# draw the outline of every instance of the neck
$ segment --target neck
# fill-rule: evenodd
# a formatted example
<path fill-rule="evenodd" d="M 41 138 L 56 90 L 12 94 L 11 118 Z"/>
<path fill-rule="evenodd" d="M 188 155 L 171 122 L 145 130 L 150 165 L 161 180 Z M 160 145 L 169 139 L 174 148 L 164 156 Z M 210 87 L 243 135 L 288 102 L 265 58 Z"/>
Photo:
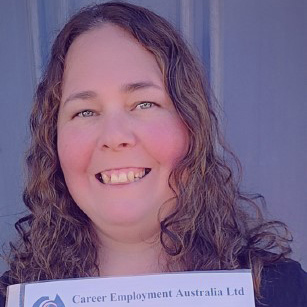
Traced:
<path fill-rule="evenodd" d="M 100 263 L 99 267 L 101 276 L 117 276 L 138 275 L 164 272 L 166 264 L 165 256 L 163 257 L 162 247 L 156 236 L 148 240 L 120 241 L 113 238 L 104 236 L 101 241 L 102 243 L 99 253 L 99 257 Z"/>

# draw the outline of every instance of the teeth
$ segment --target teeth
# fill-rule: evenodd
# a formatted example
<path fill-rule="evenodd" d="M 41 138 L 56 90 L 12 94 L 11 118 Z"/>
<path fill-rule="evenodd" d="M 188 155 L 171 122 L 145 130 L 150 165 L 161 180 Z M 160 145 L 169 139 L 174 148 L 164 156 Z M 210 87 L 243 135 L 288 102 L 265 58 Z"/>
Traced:
<path fill-rule="evenodd" d="M 102 174 L 102 178 L 104 183 L 109 183 L 110 179 L 106 174 Z"/>
<path fill-rule="evenodd" d="M 118 181 L 122 183 L 127 182 L 127 175 L 124 173 L 120 173 L 118 179 L 120 180 Z"/>
<path fill-rule="evenodd" d="M 146 175 L 149 171 L 146 174 L 145 169 L 143 169 L 143 170 L 136 173 L 135 174 L 132 170 L 127 173 L 122 172 L 118 174 L 112 173 L 111 176 L 108 175 L 104 173 L 101 173 L 101 178 L 104 184 L 108 184 L 108 183 L 112 184 L 123 183 L 127 183 L 137 181 L 139 180 Z"/>
<path fill-rule="evenodd" d="M 134 180 L 134 172 L 133 171 L 129 171 L 128 174 L 128 180 L 131 182 L 135 181 Z"/>
<path fill-rule="evenodd" d="M 112 174 L 111 177 L 111 183 L 118 183 L 119 181 L 119 179 L 117 175 L 116 174 Z"/>
<path fill-rule="evenodd" d="M 145 170 L 143 170 L 135 174 L 135 177 L 138 178 L 142 178 L 145 174 Z"/>

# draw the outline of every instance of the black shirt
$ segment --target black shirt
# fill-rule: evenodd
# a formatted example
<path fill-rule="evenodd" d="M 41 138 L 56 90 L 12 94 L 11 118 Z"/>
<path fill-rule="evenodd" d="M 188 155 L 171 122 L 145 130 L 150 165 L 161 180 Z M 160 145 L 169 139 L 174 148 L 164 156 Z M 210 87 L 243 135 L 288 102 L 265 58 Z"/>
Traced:
<path fill-rule="evenodd" d="M 264 267 L 262 273 L 261 294 L 263 298 L 256 302 L 256 307 L 296 307 L 307 307 L 307 274 L 301 267 L 299 263 L 291 260 L 280 262 Z"/>
<path fill-rule="evenodd" d="M 256 307 L 307 307 L 307 274 L 301 267 L 299 263 L 291 260 L 280 262 L 264 267 L 262 274 L 261 293 L 262 297 L 260 300 L 256 300 Z M 0 295 L 0 307 L 5 307 L 5 298 Z M 5 275 L 1 279 L 5 284 Z"/>

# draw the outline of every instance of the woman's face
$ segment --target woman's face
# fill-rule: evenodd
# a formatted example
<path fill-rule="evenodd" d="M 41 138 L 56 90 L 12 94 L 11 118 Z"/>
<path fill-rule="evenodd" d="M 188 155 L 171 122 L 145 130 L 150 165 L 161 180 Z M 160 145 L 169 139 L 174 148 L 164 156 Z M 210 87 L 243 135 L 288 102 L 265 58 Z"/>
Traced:
<path fill-rule="evenodd" d="M 106 233 L 126 228 L 153 231 L 159 229 L 158 214 L 161 205 L 174 195 L 168 185 L 168 177 L 176 161 L 186 154 L 188 143 L 188 133 L 164 88 L 162 75 L 154 56 L 144 48 L 125 31 L 114 25 L 107 24 L 79 36 L 70 47 L 66 60 L 62 90 L 62 97 L 58 119 L 58 152 L 61 165 L 69 191 L 77 204 L 88 216 L 99 230 Z"/>

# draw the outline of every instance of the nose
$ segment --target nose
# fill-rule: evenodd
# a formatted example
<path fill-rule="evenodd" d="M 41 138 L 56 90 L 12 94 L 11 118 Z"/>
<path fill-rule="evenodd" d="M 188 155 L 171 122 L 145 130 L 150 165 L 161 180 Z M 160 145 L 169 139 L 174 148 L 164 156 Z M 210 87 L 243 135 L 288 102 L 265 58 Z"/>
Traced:
<path fill-rule="evenodd" d="M 114 151 L 118 151 L 124 148 L 130 148 L 136 145 L 136 138 L 133 127 L 133 123 L 128 115 L 122 114 L 115 114 L 113 115 L 107 115 L 103 116 L 100 130 L 99 148 L 104 149 L 109 149 Z"/>

